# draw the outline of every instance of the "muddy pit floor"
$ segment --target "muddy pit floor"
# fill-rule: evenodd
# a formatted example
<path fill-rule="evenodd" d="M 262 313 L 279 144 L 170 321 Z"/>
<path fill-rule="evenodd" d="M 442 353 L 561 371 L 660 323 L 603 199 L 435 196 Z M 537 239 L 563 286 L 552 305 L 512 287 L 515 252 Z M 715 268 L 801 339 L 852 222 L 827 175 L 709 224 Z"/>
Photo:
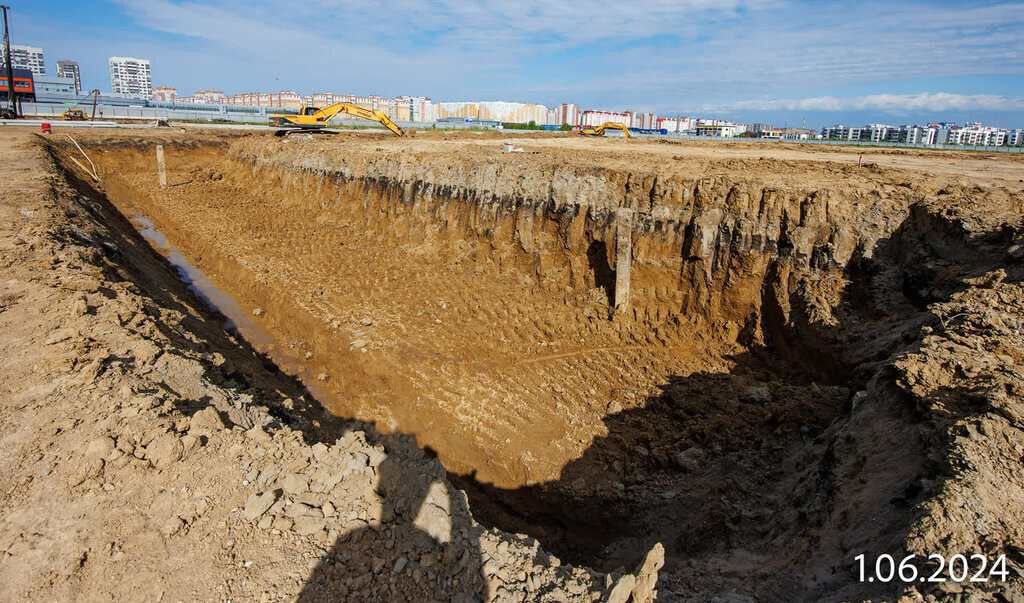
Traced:
<path fill-rule="evenodd" d="M 467 156 L 502 162 L 496 138 L 437 135 L 398 141 L 369 134 L 328 141 L 281 141 L 238 138 L 184 134 L 143 137 L 82 136 L 103 178 L 101 189 L 126 217 L 143 216 L 275 340 L 257 347 L 324 392 L 322 402 L 334 415 L 371 422 L 382 432 L 405 432 L 439 456 L 454 483 L 467 491 L 475 518 L 510 531 L 529 533 L 572 562 L 608 570 L 629 566 L 656 540 L 665 544 L 671 592 L 724 588 L 784 570 L 784 577 L 749 593 L 767 598 L 797 587 L 804 593 L 857 592 L 849 551 L 901 547 L 927 501 L 939 495 L 949 437 L 961 417 L 930 418 L 910 386 L 879 376 L 939 322 L 929 304 L 945 303 L 966 281 L 1005 267 L 1012 300 L 1019 300 L 1019 261 L 1009 253 L 1019 229 L 1021 161 L 1016 157 L 868 151 L 869 165 L 856 167 L 860 153 L 776 145 L 681 145 L 547 138 L 523 139 L 541 154 L 516 160 L 547 175 L 558 163 L 576 164 L 604 183 L 608 172 L 693 174 L 710 180 L 696 205 L 739 204 L 727 179 L 737 174 L 771 189 L 830 190 L 830 204 L 814 228 L 828 230 L 804 274 L 768 267 L 740 253 L 740 228 L 712 231 L 709 248 L 732 250 L 729 258 L 697 267 L 697 217 L 679 232 L 680 247 L 640 248 L 631 286 L 638 301 L 626 314 L 613 310 L 614 248 L 586 224 L 586 255 L 551 244 L 561 234 L 555 218 L 538 224 L 539 251 L 528 249 L 516 227 L 496 218 L 489 232 L 459 207 L 418 220 L 402 191 L 377 182 L 360 196 L 305 166 L 273 165 L 276 144 L 300 157 L 356 154 L 438 165 Z M 156 185 L 155 143 L 166 145 L 168 187 Z M 945 190 L 959 212 L 956 216 L 926 206 Z M 853 231 L 857 249 L 839 257 L 846 242 L 834 232 Z M 874 405 L 870 416 L 855 416 L 856 402 L 866 397 Z M 966 233 L 944 233 L 944 220 L 969 224 Z M 914 449 L 895 467 L 889 457 L 903 446 Z M 874 220 L 871 238 L 856 228 L 857 219 Z M 776 240 L 767 255 L 782 255 L 788 241 Z M 798 201 L 801 227 L 813 201 Z M 1010 452 L 1021 427 L 1009 419 Z M 970 250 L 965 260 L 943 246 Z M 1012 529 L 1001 543 L 1021 543 Z M 870 475 L 884 484 L 863 488 Z"/>

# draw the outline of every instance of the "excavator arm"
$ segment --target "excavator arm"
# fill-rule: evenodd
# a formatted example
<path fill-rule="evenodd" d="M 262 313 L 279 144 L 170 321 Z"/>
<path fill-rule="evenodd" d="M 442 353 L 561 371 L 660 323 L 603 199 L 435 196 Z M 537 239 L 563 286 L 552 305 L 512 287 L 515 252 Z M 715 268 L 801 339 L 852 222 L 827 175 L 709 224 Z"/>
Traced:
<path fill-rule="evenodd" d="M 359 106 L 354 104 L 341 102 L 334 104 L 322 109 L 312 110 L 308 108 L 303 108 L 299 115 L 275 114 L 270 116 L 270 121 L 272 125 L 309 130 L 324 129 L 328 122 L 340 113 L 348 114 L 380 123 L 399 136 L 404 136 L 403 130 L 385 114 L 379 111 Z"/>
<path fill-rule="evenodd" d="M 334 118 L 338 113 L 344 113 L 356 116 L 365 119 L 379 122 L 386 127 L 399 136 L 403 136 L 404 134 L 400 127 L 396 124 L 385 114 L 381 111 L 370 109 L 349 103 L 337 103 L 326 108 L 317 111 L 314 116 L 318 121 L 327 122 Z"/>

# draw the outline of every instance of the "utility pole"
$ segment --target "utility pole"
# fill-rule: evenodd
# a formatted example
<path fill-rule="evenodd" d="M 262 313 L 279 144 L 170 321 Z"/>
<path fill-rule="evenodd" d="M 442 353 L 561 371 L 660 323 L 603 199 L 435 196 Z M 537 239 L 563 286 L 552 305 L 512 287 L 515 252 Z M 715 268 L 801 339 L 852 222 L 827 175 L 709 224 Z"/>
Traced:
<path fill-rule="evenodd" d="M 7 75 L 9 112 L 14 118 L 18 116 L 14 93 L 13 76 L 12 57 L 9 39 L 9 32 L 7 15 L 9 6 L 3 4 L 0 8 L 3 12 L 4 32 L 5 58 L 5 64 Z"/>

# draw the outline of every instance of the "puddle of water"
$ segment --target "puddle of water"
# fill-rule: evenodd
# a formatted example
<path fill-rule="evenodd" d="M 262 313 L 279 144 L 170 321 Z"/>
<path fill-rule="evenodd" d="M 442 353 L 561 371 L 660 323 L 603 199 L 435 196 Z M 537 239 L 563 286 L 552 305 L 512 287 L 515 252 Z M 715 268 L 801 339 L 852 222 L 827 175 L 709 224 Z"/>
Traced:
<path fill-rule="evenodd" d="M 143 228 L 140 233 L 145 239 L 158 247 L 176 269 L 182 282 L 211 308 L 218 311 L 227 318 L 222 328 L 236 331 L 258 351 L 267 354 L 283 371 L 300 379 L 312 396 L 325 406 L 330 402 L 331 398 L 324 390 L 317 386 L 311 373 L 303 367 L 300 360 L 281 351 L 282 347 L 244 312 L 234 299 L 216 286 L 203 272 L 193 265 L 179 252 L 167 242 L 166 236 L 157 230 L 149 219 L 139 213 L 132 219 Z"/>

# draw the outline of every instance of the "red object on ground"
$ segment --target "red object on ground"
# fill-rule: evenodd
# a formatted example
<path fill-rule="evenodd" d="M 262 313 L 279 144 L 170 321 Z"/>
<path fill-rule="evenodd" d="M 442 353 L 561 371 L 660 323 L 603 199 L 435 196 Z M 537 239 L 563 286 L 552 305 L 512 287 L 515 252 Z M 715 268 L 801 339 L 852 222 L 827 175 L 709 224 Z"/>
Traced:
<path fill-rule="evenodd" d="M 42 123 L 41 125 L 42 133 L 51 133 L 51 127 L 49 123 Z"/>

